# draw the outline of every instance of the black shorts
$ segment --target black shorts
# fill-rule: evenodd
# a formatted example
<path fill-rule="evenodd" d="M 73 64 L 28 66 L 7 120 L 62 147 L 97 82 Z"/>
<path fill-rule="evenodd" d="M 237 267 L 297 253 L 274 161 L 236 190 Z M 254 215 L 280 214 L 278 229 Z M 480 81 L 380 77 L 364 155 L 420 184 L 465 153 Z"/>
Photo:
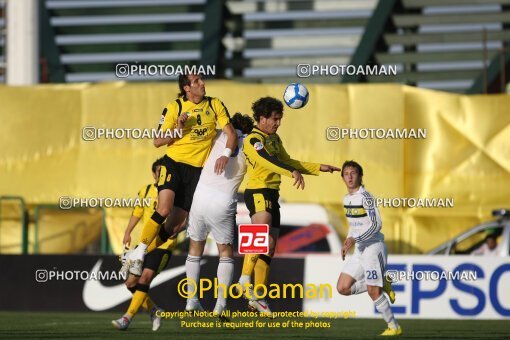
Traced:
<path fill-rule="evenodd" d="M 280 228 L 280 207 L 278 202 L 279 198 L 279 191 L 275 189 L 263 188 L 259 189 L 246 189 L 244 193 L 244 197 L 245 203 L 249 211 L 250 218 L 256 213 L 262 211 L 266 211 L 270 213 L 272 217 L 272 222 L 271 227 L 276 228 Z"/>
<path fill-rule="evenodd" d="M 143 269 L 150 269 L 154 271 L 158 274 L 166 267 L 172 254 L 171 250 L 156 248 L 149 252 L 145 257 L 143 265 Z"/>
<path fill-rule="evenodd" d="M 188 212 L 190 210 L 194 193 L 199 180 L 202 168 L 189 165 L 184 163 L 176 162 L 166 155 L 163 157 L 163 163 L 161 167 L 158 183 L 158 192 L 165 189 L 171 189 L 175 194 L 174 206 L 179 207 Z"/>

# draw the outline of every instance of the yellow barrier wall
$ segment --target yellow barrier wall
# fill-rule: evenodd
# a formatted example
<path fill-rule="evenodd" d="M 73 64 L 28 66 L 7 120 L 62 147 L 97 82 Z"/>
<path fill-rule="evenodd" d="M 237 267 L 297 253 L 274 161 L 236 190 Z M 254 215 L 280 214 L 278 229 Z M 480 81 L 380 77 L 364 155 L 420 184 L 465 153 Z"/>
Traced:
<path fill-rule="evenodd" d="M 491 208 L 510 207 L 510 95 L 464 96 L 402 86 L 384 85 L 309 85 L 310 101 L 305 108 L 298 110 L 286 109 L 280 134 L 289 153 L 297 159 L 341 165 L 345 159 L 355 159 L 364 166 L 366 188 L 378 197 L 446 197 L 454 199 L 455 208 L 381 208 L 386 238 L 392 249 L 398 251 L 425 251 L 463 230 L 490 217 Z M 97 197 L 133 197 L 141 186 L 151 181 L 150 167 L 153 160 L 164 153 L 164 149 L 155 149 L 150 140 L 98 140 L 90 143 L 81 139 L 83 126 L 130 128 L 152 128 L 157 126 L 163 107 L 176 96 L 177 83 L 133 84 L 119 83 L 42 86 L 27 88 L 0 87 L 0 149 L 0 195 L 22 195 L 28 203 L 57 203 L 60 196 Z M 289 178 L 284 179 L 281 192 L 283 200 L 293 202 L 319 202 L 335 207 L 341 215 L 340 204 L 346 191 L 339 174 L 322 174 L 318 177 L 306 177 L 306 191 L 295 191 Z M 262 96 L 281 97 L 285 85 L 246 84 L 223 81 L 211 81 L 206 84 L 208 95 L 220 97 L 231 112 L 251 113 L 251 103 Z M 330 126 L 357 128 L 427 128 L 426 140 L 354 140 L 326 141 L 326 129 Z M 115 218 L 114 213 L 109 213 L 108 218 Z"/>

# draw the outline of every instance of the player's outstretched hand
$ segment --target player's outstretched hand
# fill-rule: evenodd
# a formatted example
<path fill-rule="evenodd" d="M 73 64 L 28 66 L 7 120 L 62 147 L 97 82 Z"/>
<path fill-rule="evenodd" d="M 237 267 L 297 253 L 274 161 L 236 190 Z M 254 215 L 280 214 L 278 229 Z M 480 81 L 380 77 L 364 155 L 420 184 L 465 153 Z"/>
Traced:
<path fill-rule="evenodd" d="M 320 167 L 320 171 L 323 172 L 328 172 L 332 173 L 336 171 L 341 171 L 341 169 L 337 167 L 329 165 L 323 164 L 321 164 Z"/>
<path fill-rule="evenodd" d="M 220 156 L 216 161 L 215 166 L 215 173 L 218 175 L 220 175 L 224 170 L 229 160 L 229 157 L 224 156 Z"/>
<path fill-rule="evenodd" d="M 130 234 L 126 233 L 124 236 L 123 241 L 123 245 L 130 247 L 128 246 L 130 246 L 131 238 Z"/>
<path fill-rule="evenodd" d="M 305 185 L 304 179 L 302 175 L 296 170 L 295 169 L 292 173 L 292 175 L 295 180 L 294 184 L 293 184 L 298 190 L 301 186 L 301 189 L 304 189 Z"/>

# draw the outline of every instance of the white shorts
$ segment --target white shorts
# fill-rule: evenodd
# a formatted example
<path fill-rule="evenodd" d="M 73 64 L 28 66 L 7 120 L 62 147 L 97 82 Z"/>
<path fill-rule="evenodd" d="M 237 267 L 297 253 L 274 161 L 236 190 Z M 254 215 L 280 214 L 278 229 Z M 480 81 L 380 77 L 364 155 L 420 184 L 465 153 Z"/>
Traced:
<path fill-rule="evenodd" d="M 187 232 L 189 237 L 195 241 L 205 241 L 210 232 L 217 244 L 232 244 L 234 239 L 235 219 L 237 208 L 237 200 L 230 195 L 223 192 L 207 186 L 198 184 L 195 191 L 192 204 L 189 215 Z"/>
<path fill-rule="evenodd" d="M 371 244 L 365 247 L 361 247 L 361 251 L 356 244 L 353 255 L 348 258 L 346 263 L 341 271 L 347 274 L 354 278 L 357 281 L 364 279 L 367 285 L 383 287 L 383 275 L 384 275 L 387 262 L 387 249 L 385 243 L 380 241 Z"/>

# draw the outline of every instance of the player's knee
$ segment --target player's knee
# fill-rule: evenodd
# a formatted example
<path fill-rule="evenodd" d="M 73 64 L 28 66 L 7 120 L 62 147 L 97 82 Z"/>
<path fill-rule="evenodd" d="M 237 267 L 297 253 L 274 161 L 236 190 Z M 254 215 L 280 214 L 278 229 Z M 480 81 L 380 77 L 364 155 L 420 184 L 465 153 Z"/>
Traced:
<path fill-rule="evenodd" d="M 131 289 L 129 288 L 134 287 L 136 286 L 136 282 L 133 280 L 128 280 L 124 282 L 125 285 L 127 289 Z"/>
<path fill-rule="evenodd" d="M 139 284 L 145 285 L 149 285 L 151 281 L 150 278 L 146 277 L 142 277 L 144 276 L 140 277 Z"/>
<path fill-rule="evenodd" d="M 368 286 L 367 288 L 367 292 L 371 299 L 375 301 L 376 300 L 380 297 L 382 293 L 382 289 L 380 287 L 374 286 Z"/>
<path fill-rule="evenodd" d="M 196 242 L 190 242 L 189 253 L 189 255 L 194 256 L 202 256 L 204 249 L 204 248 L 200 243 L 195 241 Z"/>
<path fill-rule="evenodd" d="M 151 283 L 153 276 L 152 272 L 144 271 L 141 276 L 138 282 L 140 284 L 144 285 L 148 285 Z"/>
<path fill-rule="evenodd" d="M 233 248 L 231 244 L 218 244 L 219 256 L 222 257 L 233 258 Z"/>
<path fill-rule="evenodd" d="M 342 283 L 339 283 L 337 286 L 337 290 L 339 294 L 346 296 L 351 295 L 351 287 L 346 285 Z"/>
<path fill-rule="evenodd" d="M 171 210 L 172 209 L 168 206 L 164 205 L 158 205 L 157 210 L 158 214 L 165 218 L 170 214 Z"/>
<path fill-rule="evenodd" d="M 127 279 L 124 283 L 127 289 L 129 290 L 131 288 L 135 287 L 138 281 L 138 277 L 134 276 L 135 275 L 130 274 Z"/>

